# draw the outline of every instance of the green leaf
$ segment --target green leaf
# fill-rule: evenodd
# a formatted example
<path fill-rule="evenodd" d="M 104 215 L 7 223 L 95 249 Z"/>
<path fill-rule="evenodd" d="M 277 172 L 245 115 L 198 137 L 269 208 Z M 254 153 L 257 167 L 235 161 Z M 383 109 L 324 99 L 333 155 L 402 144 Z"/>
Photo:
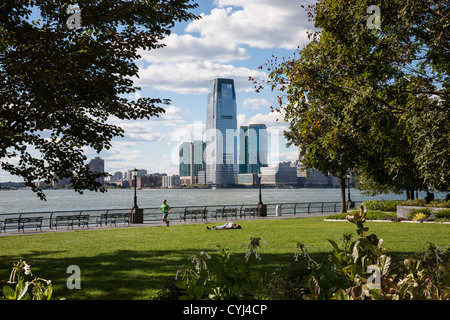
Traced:
<path fill-rule="evenodd" d="M 341 251 L 338 246 L 333 240 L 327 239 L 327 240 L 333 247 L 336 252 L 337 252 Z"/>
<path fill-rule="evenodd" d="M 11 300 L 16 300 L 16 291 L 10 287 L 8 286 L 4 286 L 3 289 L 3 294 L 6 299 Z"/>

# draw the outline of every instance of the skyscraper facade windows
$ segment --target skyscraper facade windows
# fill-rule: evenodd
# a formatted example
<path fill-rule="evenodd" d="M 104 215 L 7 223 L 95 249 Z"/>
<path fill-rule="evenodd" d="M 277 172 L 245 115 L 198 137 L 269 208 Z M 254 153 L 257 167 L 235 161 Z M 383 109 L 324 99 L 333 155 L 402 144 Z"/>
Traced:
<path fill-rule="evenodd" d="M 221 78 L 210 81 L 210 91 L 208 95 L 207 110 L 206 137 L 206 148 L 205 152 L 206 172 L 206 183 L 214 185 L 228 185 L 237 183 L 237 128 L 236 105 L 236 98 L 234 82 L 232 79 L 224 79 Z"/>
<path fill-rule="evenodd" d="M 198 179 L 199 173 L 205 171 L 205 164 L 203 156 L 206 144 L 205 142 L 196 140 L 192 142 L 185 142 L 180 145 L 179 156 L 179 175 L 186 184 L 193 184 L 200 183 Z M 189 179 L 185 179 L 185 177 L 189 177 Z M 203 182 L 200 184 L 205 184 Z"/>
<path fill-rule="evenodd" d="M 240 126 L 239 143 L 239 174 L 259 173 L 261 167 L 267 167 L 268 163 L 268 148 L 267 129 L 265 124 L 251 124 L 248 126 Z"/>
<path fill-rule="evenodd" d="M 190 176 L 191 170 L 191 143 L 189 142 L 185 142 L 180 145 L 179 158 L 179 176 Z"/>

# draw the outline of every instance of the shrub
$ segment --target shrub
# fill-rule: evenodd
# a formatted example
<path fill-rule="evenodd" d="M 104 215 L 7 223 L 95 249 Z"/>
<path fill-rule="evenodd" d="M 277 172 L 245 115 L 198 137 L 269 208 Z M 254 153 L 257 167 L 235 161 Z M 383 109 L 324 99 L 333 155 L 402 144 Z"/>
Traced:
<path fill-rule="evenodd" d="M 431 201 L 428 205 L 424 199 L 415 199 L 413 200 L 409 200 L 400 202 L 399 205 L 410 206 L 430 207 L 450 208 L 450 201 L 448 200 L 437 200 Z"/>
<path fill-rule="evenodd" d="M 449 281 L 450 277 L 449 249 L 443 249 L 431 243 L 424 258 L 408 258 L 398 265 L 394 265 L 391 258 L 386 254 L 388 249 L 383 249 L 381 245 L 383 241 L 374 234 L 368 235 L 368 228 L 364 226 L 366 218 L 362 208 L 361 213 L 346 217 L 351 222 L 356 224 L 359 238 L 352 242 L 352 236 L 344 235 L 340 244 L 328 239 L 332 247 L 332 252 L 327 261 L 320 263 L 313 261 L 305 251 L 303 255 L 306 259 L 311 260 L 311 272 L 305 283 L 309 291 L 302 297 L 306 299 L 321 300 L 325 299 L 340 300 L 364 300 L 368 299 L 375 300 L 415 300 L 419 299 L 446 300 L 450 299 Z"/>
<path fill-rule="evenodd" d="M 256 260 L 260 260 L 261 239 L 258 237 L 251 237 L 247 247 L 247 251 L 244 257 L 240 257 L 232 260 L 230 252 L 226 249 L 218 245 L 219 250 L 216 258 L 212 260 L 211 256 L 203 252 L 194 255 L 189 258 L 195 265 L 195 268 L 180 268 L 177 273 L 175 285 L 180 291 L 179 299 L 193 299 L 228 300 L 262 298 L 265 286 L 264 281 L 258 273 L 250 267 Z"/>
<path fill-rule="evenodd" d="M 377 210 L 382 211 L 395 212 L 397 205 L 402 201 L 394 200 L 381 201 L 373 200 L 368 200 L 370 201 L 365 201 L 361 204 L 369 211 L 370 210 Z"/>
<path fill-rule="evenodd" d="M 430 202 L 427 206 L 435 207 L 446 208 L 450 208 L 450 200 L 446 201 L 447 200 L 437 200 L 439 201 L 434 201 Z"/>
<path fill-rule="evenodd" d="M 429 217 L 431 214 L 431 210 L 428 208 L 423 207 L 425 208 L 420 208 L 411 210 L 409 213 L 408 218 L 415 221 L 418 221 L 418 219 L 414 220 L 414 218 L 417 216 L 415 215 L 420 215 L 421 218 L 419 219 L 424 219 Z"/>
<path fill-rule="evenodd" d="M 414 221 L 419 221 L 423 220 L 427 218 L 427 215 L 423 214 L 425 213 L 420 212 L 416 214 L 412 217 L 413 222 Z"/>
<path fill-rule="evenodd" d="M 450 220 L 450 209 L 444 209 L 442 210 L 436 211 L 435 214 L 436 219 L 443 220 Z"/>
<path fill-rule="evenodd" d="M 426 201 L 423 199 L 416 199 L 412 200 L 409 200 L 401 202 L 400 205 L 409 206 L 420 206 L 424 207 L 426 205 Z"/>

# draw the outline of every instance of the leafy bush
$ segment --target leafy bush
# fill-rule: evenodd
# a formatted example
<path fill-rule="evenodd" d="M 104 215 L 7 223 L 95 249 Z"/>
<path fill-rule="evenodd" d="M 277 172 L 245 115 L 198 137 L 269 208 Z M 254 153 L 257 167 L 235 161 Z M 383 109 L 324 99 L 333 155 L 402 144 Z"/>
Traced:
<path fill-rule="evenodd" d="M 420 213 L 415 214 L 412 218 L 413 221 L 422 221 L 426 219 L 427 217 L 428 216 L 423 213 L 419 212 Z"/>
<path fill-rule="evenodd" d="M 369 201 L 364 201 L 362 204 L 368 211 L 373 210 L 383 211 L 392 212 L 396 212 L 396 209 L 397 205 L 402 201 L 394 200 L 381 201 L 373 200 L 367 200 Z"/>
<path fill-rule="evenodd" d="M 450 200 L 440 200 L 436 201 L 431 201 L 427 206 L 433 207 L 450 208 Z"/>
<path fill-rule="evenodd" d="M 415 199 L 413 200 L 409 200 L 400 202 L 399 205 L 410 206 L 429 207 L 433 207 L 450 208 L 450 201 L 448 200 L 437 200 L 431 201 L 428 205 L 424 199 Z"/>
<path fill-rule="evenodd" d="M 431 211 L 429 208 L 423 207 L 425 208 L 420 208 L 411 210 L 409 213 L 408 218 L 412 220 L 417 221 L 420 219 L 424 219 L 430 217 L 431 213 Z M 418 217 L 423 217 L 421 218 L 416 218 Z"/>
<path fill-rule="evenodd" d="M 444 209 L 442 210 L 437 211 L 433 214 L 435 214 L 436 220 L 450 220 L 450 209 Z"/>
<path fill-rule="evenodd" d="M 232 259 L 229 251 L 220 246 L 219 247 L 217 259 L 211 261 L 211 256 L 203 252 L 191 256 L 189 260 L 195 263 L 195 268 L 180 268 L 177 273 L 175 285 L 178 287 L 181 293 L 179 299 L 193 299 L 197 300 L 201 299 L 222 300 L 250 299 L 261 298 L 261 294 L 264 290 L 263 279 L 250 267 L 254 260 L 261 260 L 259 251 L 261 247 L 261 238 L 250 238 L 245 256 L 237 259 Z"/>
<path fill-rule="evenodd" d="M 424 207 L 426 205 L 426 201 L 423 199 L 416 199 L 412 200 L 407 200 L 400 203 L 400 205 L 409 206 L 419 206 Z"/>
<path fill-rule="evenodd" d="M 356 225 L 359 238 L 353 242 L 350 235 L 344 235 L 339 245 L 335 241 L 329 240 L 333 250 L 327 261 L 320 263 L 309 263 L 311 267 L 311 273 L 305 281 L 309 291 L 303 295 L 303 299 L 361 300 L 365 299 L 404 300 L 430 299 L 437 300 L 450 300 L 450 250 L 440 248 L 430 243 L 427 253 L 421 258 L 410 257 L 398 265 L 394 265 L 390 257 L 386 254 L 387 250 L 380 247 L 383 241 L 373 234 L 367 235 L 369 229 L 363 226 L 367 218 L 362 207 L 361 212 L 353 216 L 349 215 L 347 219 Z M 304 258 L 311 260 L 305 251 Z"/>

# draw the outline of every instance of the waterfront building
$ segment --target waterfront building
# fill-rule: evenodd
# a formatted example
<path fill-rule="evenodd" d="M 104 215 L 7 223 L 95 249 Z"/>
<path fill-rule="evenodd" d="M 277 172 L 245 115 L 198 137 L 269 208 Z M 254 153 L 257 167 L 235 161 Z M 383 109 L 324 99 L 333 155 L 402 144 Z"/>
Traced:
<path fill-rule="evenodd" d="M 95 172 L 104 173 L 104 160 L 99 157 L 95 157 L 94 159 L 90 160 L 89 165 L 88 163 L 91 172 Z M 97 178 L 96 181 L 102 184 L 104 184 L 104 177 L 99 177 L 101 178 Z"/>
<path fill-rule="evenodd" d="M 226 185 L 233 185 L 237 183 L 237 139 L 236 135 L 237 131 L 237 112 L 235 88 L 233 79 L 224 79 L 221 78 L 210 81 L 210 88 L 208 96 L 207 105 L 206 138 L 206 149 L 205 153 L 206 171 L 206 183 L 217 186 Z"/>
<path fill-rule="evenodd" d="M 194 140 L 194 142 L 185 142 L 180 145 L 179 158 L 179 174 L 181 181 L 181 185 L 204 184 L 204 178 L 202 175 L 202 179 L 199 179 L 199 175 L 202 171 L 204 175 L 204 173 L 206 166 L 203 155 L 206 147 L 206 143 L 202 141 L 198 140 Z"/>
<path fill-rule="evenodd" d="M 339 188 L 339 182 L 337 178 L 327 173 L 326 174 L 316 169 L 306 169 L 299 163 L 297 172 L 298 182 L 298 186 L 308 188 Z M 353 173 L 350 176 L 350 187 L 355 187 L 356 177 Z M 347 179 L 346 184 L 349 183 Z"/>
<path fill-rule="evenodd" d="M 119 181 L 123 179 L 123 173 L 120 171 L 118 171 L 114 173 L 115 174 L 111 176 L 110 179 L 111 182 Z"/>
<path fill-rule="evenodd" d="M 268 156 L 267 129 L 265 124 L 249 124 L 249 126 L 241 126 L 239 133 L 239 174 L 249 174 L 258 173 L 261 167 L 267 167 L 268 163 Z"/>
<path fill-rule="evenodd" d="M 139 189 L 146 187 L 151 187 L 149 188 L 157 187 L 162 185 L 162 178 L 167 175 L 166 174 L 162 174 L 157 173 L 153 174 L 148 174 L 139 176 L 139 175 L 136 177 L 137 187 Z M 129 184 L 134 186 L 134 184 L 133 180 L 130 180 Z"/>
<path fill-rule="evenodd" d="M 189 142 L 184 142 L 180 145 L 179 152 L 179 176 L 182 177 L 186 177 L 191 175 L 191 143 Z"/>
<path fill-rule="evenodd" d="M 168 176 L 167 175 L 162 177 L 162 187 L 165 188 L 170 188 L 179 187 L 181 183 L 180 178 L 178 175 L 174 175 Z"/>
<path fill-rule="evenodd" d="M 297 186 L 297 164 L 292 162 L 281 162 L 276 164 L 271 164 L 266 167 L 261 167 L 261 184 L 265 185 L 278 186 Z"/>
<path fill-rule="evenodd" d="M 238 176 L 238 184 L 241 185 L 249 186 L 256 185 L 259 183 L 259 179 L 257 174 L 255 173 L 239 173 Z"/>
<path fill-rule="evenodd" d="M 55 188 L 64 188 L 70 185 L 71 183 L 71 182 L 70 178 L 60 178 L 59 176 L 55 175 L 51 183 L 52 187 Z"/>

